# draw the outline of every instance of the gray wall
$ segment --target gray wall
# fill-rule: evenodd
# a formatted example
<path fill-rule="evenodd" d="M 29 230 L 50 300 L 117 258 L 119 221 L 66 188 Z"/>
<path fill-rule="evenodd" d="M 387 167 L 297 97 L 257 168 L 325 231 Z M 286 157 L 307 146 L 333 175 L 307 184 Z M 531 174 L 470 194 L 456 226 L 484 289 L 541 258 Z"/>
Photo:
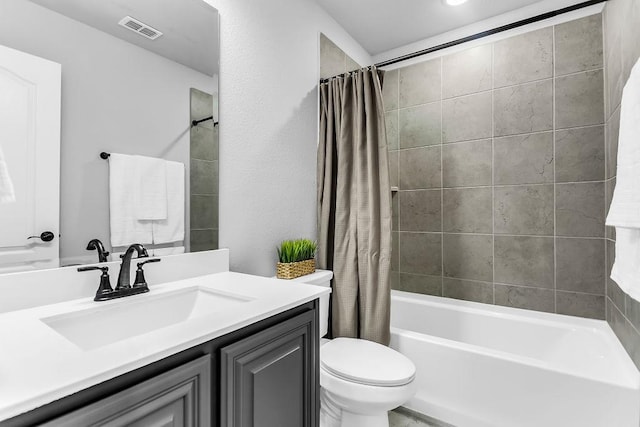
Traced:
<path fill-rule="evenodd" d="M 62 64 L 61 201 L 61 225 L 60 255 L 63 262 L 84 261 L 86 243 L 93 237 L 109 243 L 108 164 L 97 156 L 102 150 L 159 157 L 182 162 L 189 168 L 189 91 L 192 86 L 211 93 L 217 92 L 217 78 L 212 78 L 27 1 L 21 0 L 1 0 L 0 5 L 0 44 L 42 57 Z M 91 261 L 96 255 L 89 254 Z"/>
<path fill-rule="evenodd" d="M 609 0 L 604 11 L 606 97 L 605 104 L 607 136 L 606 140 L 607 166 L 606 177 L 607 206 L 611 201 L 612 193 L 615 186 L 618 134 L 620 121 L 620 105 L 623 88 L 630 74 L 631 69 L 640 56 L 640 0 Z M 636 364 L 640 369 L 640 317 L 640 303 L 624 293 L 613 280 L 609 279 L 607 285 L 607 320 Z M 606 236 L 607 263 L 609 274 L 615 257 L 615 229 L 607 227 Z"/>
<path fill-rule="evenodd" d="M 392 179 L 400 191 L 393 196 L 394 226 L 393 288 L 415 292 L 528 309 L 605 319 L 605 176 L 603 86 L 602 20 L 600 14 L 545 28 L 388 72 L 385 78 L 384 90 Z"/>

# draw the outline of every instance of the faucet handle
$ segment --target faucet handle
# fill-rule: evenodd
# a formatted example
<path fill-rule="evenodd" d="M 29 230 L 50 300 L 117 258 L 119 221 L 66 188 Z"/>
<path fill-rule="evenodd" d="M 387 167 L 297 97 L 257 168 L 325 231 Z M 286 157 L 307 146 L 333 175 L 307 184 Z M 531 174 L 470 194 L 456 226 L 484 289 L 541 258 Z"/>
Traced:
<path fill-rule="evenodd" d="M 79 272 L 91 271 L 95 270 L 99 270 L 103 273 L 101 275 L 99 287 L 95 295 L 94 301 L 101 301 L 109 299 L 109 295 L 111 295 L 114 291 L 110 284 L 110 280 L 108 272 L 109 268 L 106 266 L 89 266 L 85 267 L 80 267 L 76 270 Z"/>
<path fill-rule="evenodd" d="M 85 267 L 81 267 L 77 268 L 77 271 L 80 272 L 90 271 L 97 270 L 101 270 L 103 274 L 107 273 L 108 271 L 108 267 L 106 266 L 87 266 Z"/>
<path fill-rule="evenodd" d="M 142 262 L 137 263 L 137 267 L 136 276 L 133 286 L 135 288 L 146 288 L 148 291 L 148 286 L 145 279 L 144 275 L 143 266 L 148 263 L 160 262 L 162 260 L 159 258 L 155 258 L 153 259 L 149 259 Z"/>

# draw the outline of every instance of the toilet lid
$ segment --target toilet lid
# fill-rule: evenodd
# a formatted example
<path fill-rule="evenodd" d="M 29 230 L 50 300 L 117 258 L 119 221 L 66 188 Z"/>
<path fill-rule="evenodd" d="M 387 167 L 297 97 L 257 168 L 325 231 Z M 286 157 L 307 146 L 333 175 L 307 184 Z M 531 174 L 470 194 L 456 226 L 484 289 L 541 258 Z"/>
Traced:
<path fill-rule="evenodd" d="M 349 381 L 367 385 L 382 386 L 398 386 L 407 384 L 413 380 L 416 370 L 415 365 L 405 356 L 390 348 L 374 342 L 361 339 L 345 338 L 336 338 L 321 347 L 321 366 L 332 374 Z"/>

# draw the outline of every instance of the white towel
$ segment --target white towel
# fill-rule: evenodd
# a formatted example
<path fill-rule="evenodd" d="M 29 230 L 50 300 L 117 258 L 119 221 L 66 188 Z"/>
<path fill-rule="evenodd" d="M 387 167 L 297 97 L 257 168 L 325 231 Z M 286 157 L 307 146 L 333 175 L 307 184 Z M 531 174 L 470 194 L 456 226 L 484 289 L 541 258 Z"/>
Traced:
<path fill-rule="evenodd" d="M 136 211 L 137 219 L 142 220 L 162 220 L 167 219 L 167 204 L 168 206 L 167 191 L 166 160 L 142 156 L 135 156 L 137 164 L 137 188 L 135 192 L 136 200 Z"/>
<path fill-rule="evenodd" d="M 633 68 L 629 79 L 624 89 L 622 99 L 618 150 L 617 179 L 611 206 L 606 223 L 611 226 L 630 228 L 640 228 L 640 86 L 640 61 L 638 61 Z"/>
<path fill-rule="evenodd" d="M 112 153 L 109 160 L 110 231 L 112 247 L 126 246 L 135 243 L 147 244 L 152 243 L 152 225 L 150 221 L 139 221 L 136 214 L 135 203 L 136 198 L 135 193 L 138 189 L 137 180 L 137 165 L 136 156 L 132 156 Z"/>
<path fill-rule="evenodd" d="M 15 202 L 15 193 L 13 183 L 9 174 L 9 170 L 2 150 L 0 146 L 0 203 L 10 203 Z"/>
<path fill-rule="evenodd" d="M 616 256 L 611 275 L 621 289 L 634 298 L 640 300 L 640 60 L 633 68 L 629 79 L 624 89 L 622 99 L 620 129 L 618 145 L 618 160 L 616 185 L 610 209 L 606 221 L 607 225 L 616 227 Z"/>
<path fill-rule="evenodd" d="M 185 250 L 184 246 L 176 246 L 172 247 L 160 248 L 155 248 L 153 251 L 153 256 L 163 256 L 179 254 L 184 254 Z"/>
<path fill-rule="evenodd" d="M 616 228 L 616 252 L 615 261 L 611 273 L 611 277 L 619 286 L 626 293 L 635 299 L 640 301 L 640 229 L 621 228 Z"/>
<path fill-rule="evenodd" d="M 184 164 L 178 162 L 166 161 L 167 193 L 168 204 L 167 213 L 167 220 L 161 220 L 153 221 L 153 244 L 159 244 L 177 242 L 184 240 L 185 217 L 185 169 Z"/>

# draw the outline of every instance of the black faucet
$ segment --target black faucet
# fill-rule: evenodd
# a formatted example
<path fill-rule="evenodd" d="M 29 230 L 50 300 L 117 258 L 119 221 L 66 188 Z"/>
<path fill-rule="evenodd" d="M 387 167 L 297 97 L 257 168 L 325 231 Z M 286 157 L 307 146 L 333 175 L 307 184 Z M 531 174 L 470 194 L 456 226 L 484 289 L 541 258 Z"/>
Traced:
<path fill-rule="evenodd" d="M 148 257 L 148 253 L 144 246 L 136 243 L 129 246 L 122 256 L 121 254 L 122 261 L 119 274 L 117 283 L 116 290 L 123 289 L 131 288 L 130 283 L 130 265 L 134 250 L 137 252 L 138 258 Z"/>
<path fill-rule="evenodd" d="M 141 244 L 130 245 L 121 257 L 122 261 L 116 289 L 112 289 L 109 280 L 108 267 L 91 266 L 78 268 L 79 272 L 85 271 L 98 270 L 102 272 L 100 285 L 94 299 L 96 301 L 103 301 L 142 293 L 149 292 L 148 286 L 144 277 L 144 273 L 142 268 L 144 264 L 161 261 L 158 259 L 150 259 L 137 264 L 138 268 L 136 274 L 136 279 L 132 287 L 130 284 L 130 266 L 133 253 L 135 250 L 140 258 L 144 258 L 149 256 L 146 250 Z"/>
<path fill-rule="evenodd" d="M 97 250 L 98 254 L 99 261 L 100 263 L 108 261 L 107 257 L 109 254 L 109 252 L 105 250 L 103 243 L 98 239 L 92 239 L 88 244 L 86 248 L 88 250 Z"/>

